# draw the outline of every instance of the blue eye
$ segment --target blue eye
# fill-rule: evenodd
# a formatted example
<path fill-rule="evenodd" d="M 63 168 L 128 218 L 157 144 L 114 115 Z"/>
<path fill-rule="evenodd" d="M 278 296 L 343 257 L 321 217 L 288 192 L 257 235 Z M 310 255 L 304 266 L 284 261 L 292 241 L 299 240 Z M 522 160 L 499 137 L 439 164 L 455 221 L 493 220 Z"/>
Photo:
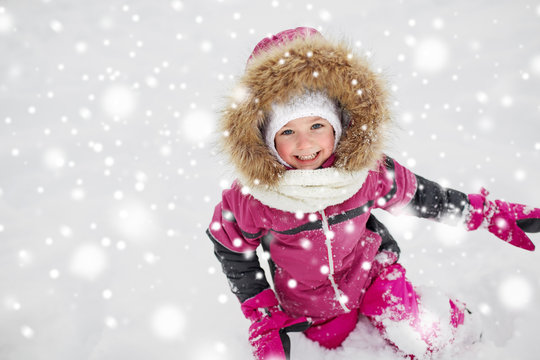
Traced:
<path fill-rule="evenodd" d="M 293 131 L 289 129 L 285 130 L 280 134 L 285 135 L 289 135 L 293 133 Z"/>
<path fill-rule="evenodd" d="M 319 123 L 316 123 L 312 125 L 312 129 L 318 129 L 322 127 L 323 127 L 323 125 Z"/>

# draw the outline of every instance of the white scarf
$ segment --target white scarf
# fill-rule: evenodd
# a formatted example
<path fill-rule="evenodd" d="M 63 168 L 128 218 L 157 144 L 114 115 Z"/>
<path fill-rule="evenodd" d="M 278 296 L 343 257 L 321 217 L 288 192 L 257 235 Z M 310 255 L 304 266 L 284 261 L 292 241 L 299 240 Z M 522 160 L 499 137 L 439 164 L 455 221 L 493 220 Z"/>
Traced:
<path fill-rule="evenodd" d="M 362 186 L 368 174 L 367 170 L 355 172 L 348 172 L 331 167 L 329 168 L 310 170 L 292 170 L 286 171 L 277 187 L 273 188 L 268 188 L 267 186 L 257 185 L 253 187 L 243 189 L 243 192 L 247 192 L 264 204 L 273 208 L 285 211 L 307 213 L 320 211 L 329 206 L 340 204 L 354 195 Z M 244 183 L 240 178 L 240 182 Z"/>

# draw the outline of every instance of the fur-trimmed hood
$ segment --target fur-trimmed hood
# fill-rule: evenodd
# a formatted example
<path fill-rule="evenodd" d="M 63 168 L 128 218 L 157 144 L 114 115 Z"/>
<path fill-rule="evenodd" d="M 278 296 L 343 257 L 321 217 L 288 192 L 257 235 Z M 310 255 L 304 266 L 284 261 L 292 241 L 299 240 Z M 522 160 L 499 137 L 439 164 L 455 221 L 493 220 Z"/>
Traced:
<path fill-rule="evenodd" d="M 342 111 L 343 133 L 335 152 L 336 157 L 334 167 L 348 171 L 363 171 L 375 168 L 377 161 L 381 159 L 384 140 L 390 118 L 387 102 L 387 94 L 384 84 L 379 75 L 370 69 L 366 60 L 355 53 L 350 46 L 342 42 L 332 42 L 317 34 L 309 36 L 305 34 L 266 50 L 251 59 L 244 73 L 240 78 L 223 111 L 220 121 L 220 129 L 223 135 L 222 145 L 246 186 L 267 185 L 271 187 L 277 186 L 286 169 L 272 154 L 265 143 L 263 132 L 268 113 L 273 102 L 285 102 L 289 97 L 302 94 L 306 89 L 323 91 L 340 106 Z"/>

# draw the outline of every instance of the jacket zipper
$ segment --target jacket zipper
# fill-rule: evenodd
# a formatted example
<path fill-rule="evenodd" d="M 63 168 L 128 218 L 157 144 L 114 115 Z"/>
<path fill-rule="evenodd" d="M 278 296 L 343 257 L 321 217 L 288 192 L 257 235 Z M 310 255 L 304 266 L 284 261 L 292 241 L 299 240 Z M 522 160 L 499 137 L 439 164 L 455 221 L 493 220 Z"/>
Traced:
<path fill-rule="evenodd" d="M 327 248 L 328 256 L 329 268 L 329 272 L 328 277 L 331 283 L 337 300 L 345 312 L 350 312 L 350 309 L 347 308 L 346 303 L 348 299 L 347 298 L 338 287 L 335 281 L 334 276 L 334 270 L 333 255 L 331 239 L 332 240 L 331 232 L 325 212 L 321 209 L 320 213 L 322 217 L 322 221 L 323 231 L 325 235 L 325 244 Z"/>

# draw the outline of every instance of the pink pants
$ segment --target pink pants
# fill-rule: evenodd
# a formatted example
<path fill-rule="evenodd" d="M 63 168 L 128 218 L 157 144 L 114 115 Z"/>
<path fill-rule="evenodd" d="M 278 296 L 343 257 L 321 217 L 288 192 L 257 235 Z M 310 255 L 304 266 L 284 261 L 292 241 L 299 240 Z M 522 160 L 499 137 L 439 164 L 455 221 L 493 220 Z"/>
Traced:
<path fill-rule="evenodd" d="M 426 352 L 433 352 L 452 342 L 455 329 L 464 322 L 464 305 L 457 301 L 450 299 L 446 302 L 448 312 L 443 320 L 425 308 L 421 297 L 405 277 L 406 271 L 401 265 L 396 263 L 385 268 L 375 278 L 367 289 L 360 308 L 328 320 L 317 322 L 304 333 L 308 338 L 319 343 L 323 347 L 331 349 L 340 346 L 356 326 L 360 314 L 366 316 L 388 342 L 407 354 L 413 345 L 416 341 L 416 348 Z"/>

